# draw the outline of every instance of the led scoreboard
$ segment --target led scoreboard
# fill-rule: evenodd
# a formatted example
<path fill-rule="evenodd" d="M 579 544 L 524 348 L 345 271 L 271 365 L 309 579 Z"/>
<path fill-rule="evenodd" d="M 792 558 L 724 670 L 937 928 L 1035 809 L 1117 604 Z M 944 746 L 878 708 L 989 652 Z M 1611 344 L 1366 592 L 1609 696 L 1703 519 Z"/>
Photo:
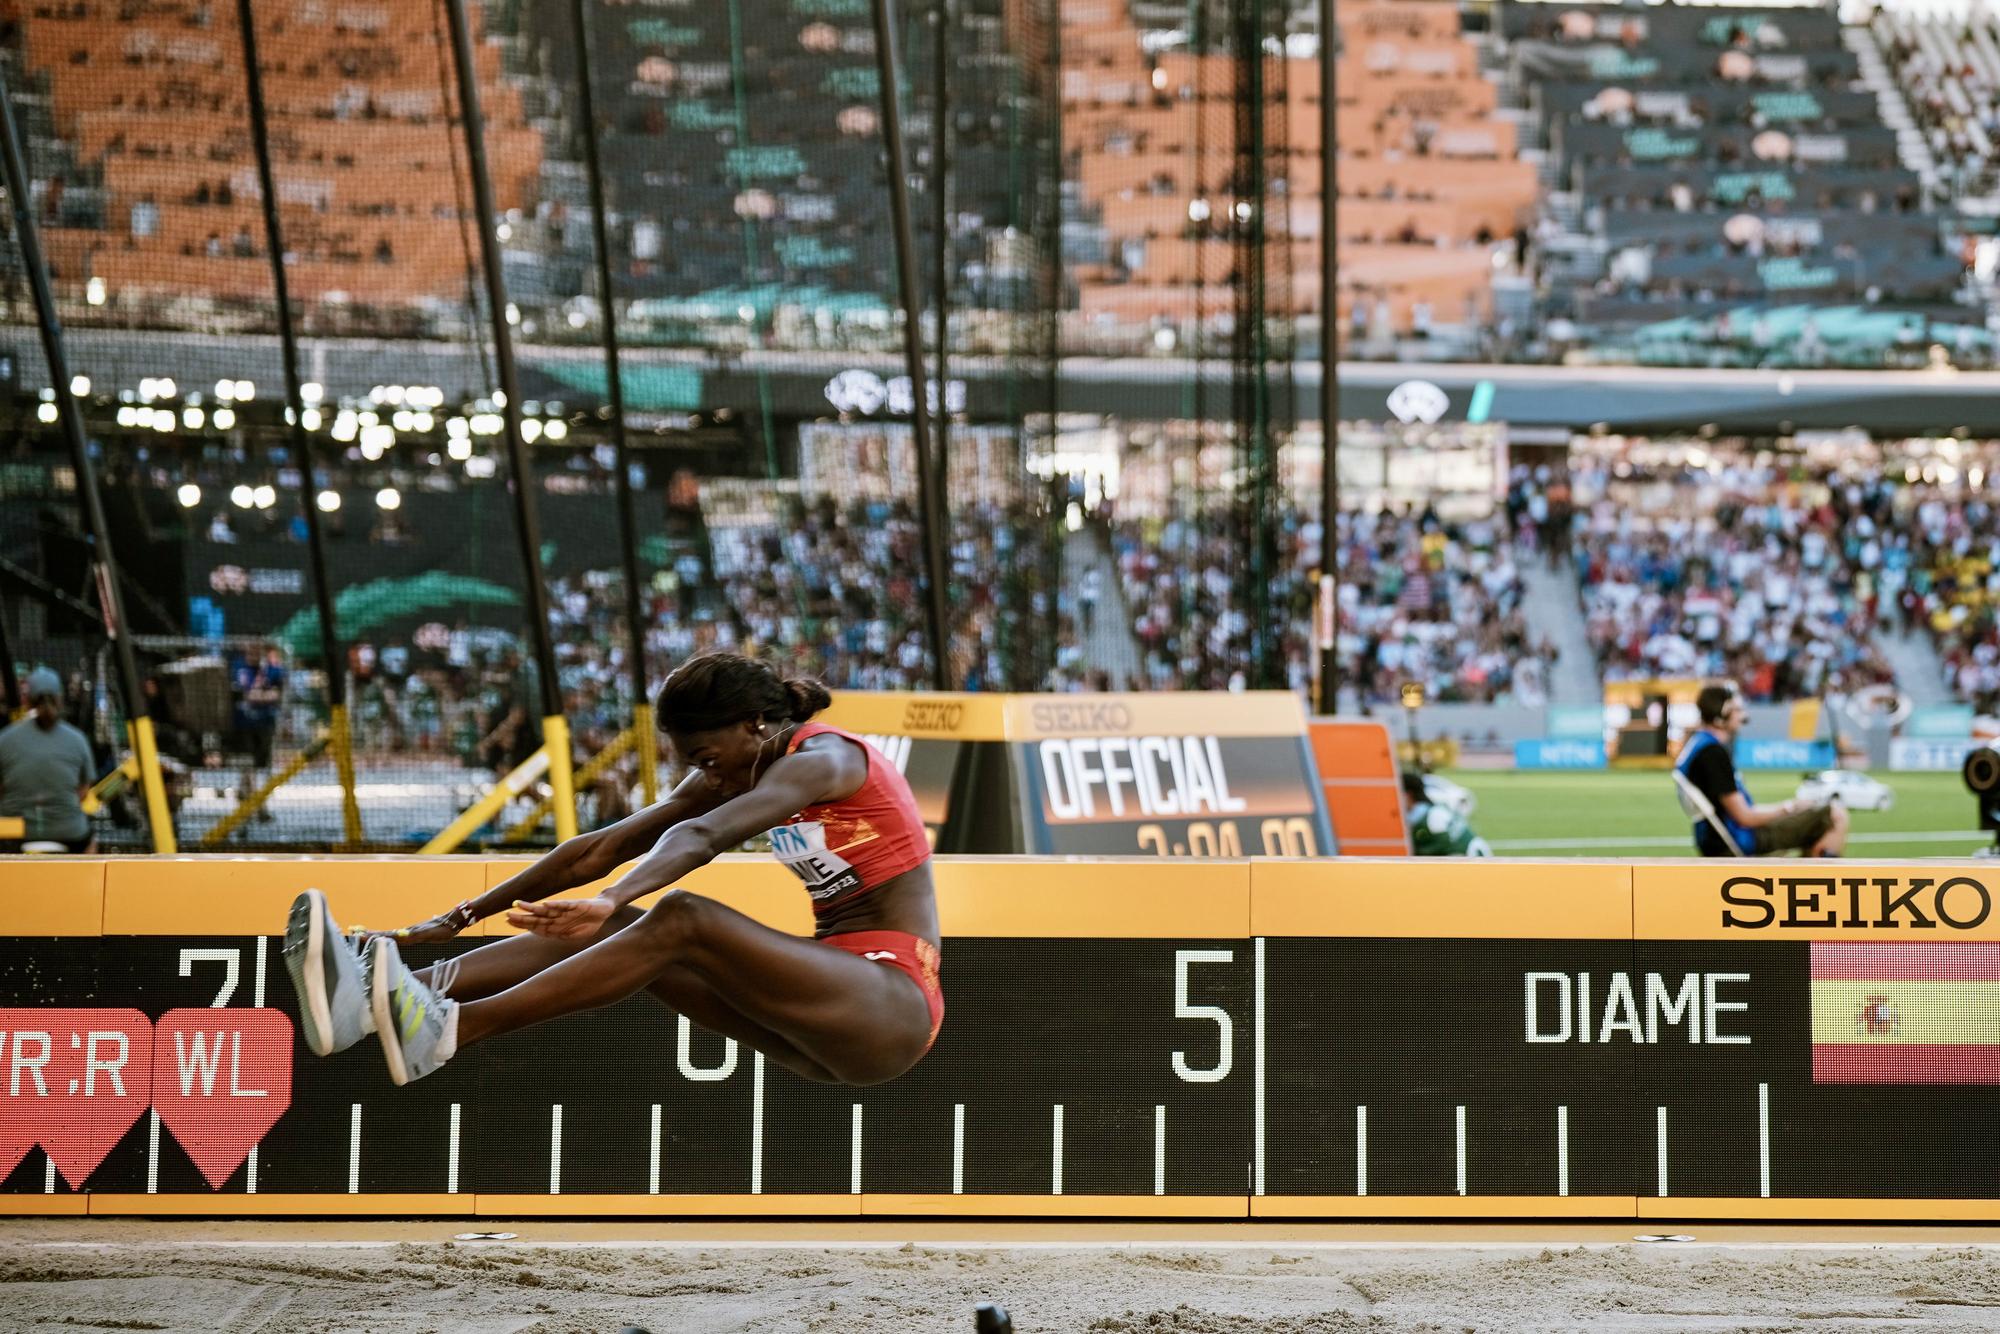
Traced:
<path fill-rule="evenodd" d="M 825 720 L 864 735 L 905 769 L 940 851 L 1210 857 L 1331 855 L 1337 848 L 1312 760 L 1302 704 L 1287 691 L 1219 694 L 837 694 Z"/>

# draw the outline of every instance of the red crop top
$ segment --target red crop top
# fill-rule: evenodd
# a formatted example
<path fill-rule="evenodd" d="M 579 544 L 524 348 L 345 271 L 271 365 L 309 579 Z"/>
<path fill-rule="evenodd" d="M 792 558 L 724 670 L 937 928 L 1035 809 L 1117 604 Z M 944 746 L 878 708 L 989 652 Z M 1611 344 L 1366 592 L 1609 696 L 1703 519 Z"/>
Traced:
<path fill-rule="evenodd" d="M 842 801 L 808 806 L 788 823 L 770 830 L 773 856 L 800 877 L 812 898 L 816 918 L 842 902 L 875 889 L 893 877 L 923 864 L 931 856 L 926 830 L 908 783 L 885 756 L 859 737 L 825 724 L 808 723 L 799 727 L 788 742 L 787 755 L 812 736 L 831 733 L 859 745 L 867 756 L 867 777 L 859 789 Z"/>

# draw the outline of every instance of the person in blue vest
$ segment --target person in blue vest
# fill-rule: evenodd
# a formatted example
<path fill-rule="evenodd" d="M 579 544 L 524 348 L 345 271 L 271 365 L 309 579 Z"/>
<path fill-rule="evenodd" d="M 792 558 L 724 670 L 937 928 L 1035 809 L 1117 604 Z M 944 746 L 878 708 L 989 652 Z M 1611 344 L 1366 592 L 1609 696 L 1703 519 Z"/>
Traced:
<path fill-rule="evenodd" d="M 1701 690 L 1696 700 L 1701 725 L 1685 742 L 1676 763 L 1677 769 L 1708 799 L 1743 855 L 1773 855 L 1797 849 L 1809 856 L 1829 857 L 1842 855 L 1849 828 L 1847 812 L 1837 801 L 1809 802 L 1795 799 L 1772 806 L 1755 805 L 1735 768 L 1731 748 L 1747 721 L 1747 711 L 1732 684 L 1710 684 Z M 1695 845 L 1701 856 L 1735 856 L 1706 820 L 1693 824 Z"/>

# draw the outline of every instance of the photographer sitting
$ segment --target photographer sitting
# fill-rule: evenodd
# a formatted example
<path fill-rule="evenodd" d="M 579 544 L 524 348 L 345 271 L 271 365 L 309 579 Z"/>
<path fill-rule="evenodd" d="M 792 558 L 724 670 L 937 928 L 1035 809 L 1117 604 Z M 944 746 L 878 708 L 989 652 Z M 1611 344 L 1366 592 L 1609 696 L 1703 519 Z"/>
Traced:
<path fill-rule="evenodd" d="M 1733 764 L 1732 745 L 1747 722 L 1747 711 L 1732 685 L 1706 685 L 1696 699 L 1701 725 L 1686 741 L 1676 763 L 1677 770 L 1707 799 L 1743 855 L 1770 855 L 1795 850 L 1817 857 L 1840 856 L 1850 827 L 1846 810 L 1836 802 L 1811 803 L 1796 799 L 1765 808 L 1754 805 Z M 1735 856 L 1706 820 L 1694 824 L 1695 845 L 1701 856 Z"/>

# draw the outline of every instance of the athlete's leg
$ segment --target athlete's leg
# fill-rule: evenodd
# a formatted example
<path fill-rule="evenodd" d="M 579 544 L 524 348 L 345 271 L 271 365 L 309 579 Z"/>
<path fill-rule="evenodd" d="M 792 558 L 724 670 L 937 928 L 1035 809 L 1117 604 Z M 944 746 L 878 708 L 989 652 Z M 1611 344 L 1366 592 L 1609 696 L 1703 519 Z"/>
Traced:
<path fill-rule="evenodd" d="M 902 1073 L 922 1055 L 929 1038 L 929 1009 L 921 990 L 908 976 L 859 957 L 771 929 L 715 901 L 685 891 L 667 895 L 635 923 L 495 995 L 465 1004 L 458 1015 L 459 1046 L 560 1016 L 610 1004 L 670 976 L 692 975 L 751 1023 L 767 1029 L 807 1059 L 845 1083 L 876 1083 Z"/>
<path fill-rule="evenodd" d="M 641 918 L 641 910 L 628 906 L 613 916 L 594 937 L 578 941 L 555 940 L 528 933 L 496 940 L 456 956 L 456 974 L 445 994 L 462 1001 L 477 999 L 502 991 L 608 937 Z M 437 986 L 440 965 L 432 964 L 414 974 L 427 985 Z"/>
<path fill-rule="evenodd" d="M 458 967 L 454 975 L 434 964 L 417 972 L 418 979 L 435 988 L 442 975 L 450 980 L 440 993 L 465 1003 L 501 993 L 601 942 L 643 918 L 642 910 L 629 906 L 616 913 L 594 937 L 580 941 L 554 940 L 529 933 L 502 939 L 456 956 Z M 809 1080 L 836 1082 L 833 1075 L 780 1034 L 745 1016 L 698 974 L 682 966 L 668 966 L 647 988 L 656 998 L 697 1025 L 760 1050 L 777 1063 Z"/>

